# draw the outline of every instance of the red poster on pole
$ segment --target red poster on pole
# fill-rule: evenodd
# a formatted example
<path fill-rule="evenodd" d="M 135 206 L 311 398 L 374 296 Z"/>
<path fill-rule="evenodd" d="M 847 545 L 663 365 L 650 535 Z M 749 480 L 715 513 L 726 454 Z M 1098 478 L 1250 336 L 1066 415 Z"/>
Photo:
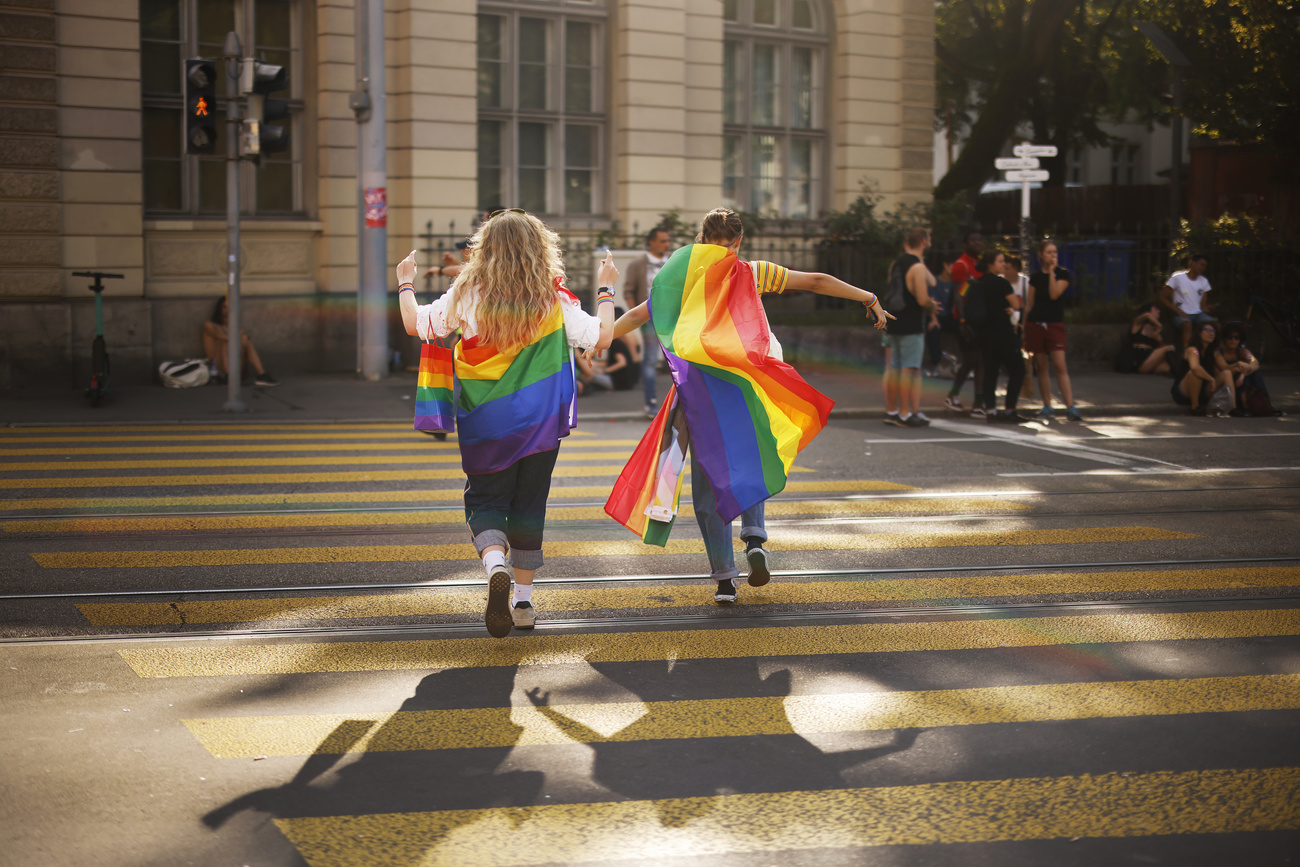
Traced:
<path fill-rule="evenodd" d="M 386 193 L 386 187 L 369 187 L 364 190 L 365 208 L 365 225 L 369 228 L 381 228 L 386 227 L 387 212 Z"/>

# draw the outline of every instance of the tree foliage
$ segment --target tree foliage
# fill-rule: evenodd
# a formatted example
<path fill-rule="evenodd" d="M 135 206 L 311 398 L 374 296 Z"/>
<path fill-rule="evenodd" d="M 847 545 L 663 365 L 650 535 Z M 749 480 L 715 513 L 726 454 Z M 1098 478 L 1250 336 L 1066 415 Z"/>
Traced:
<path fill-rule="evenodd" d="M 1300 138 L 1300 77 L 1294 65 L 1300 53 L 1300 6 L 1293 0 L 1009 0 L 941 0 L 936 8 L 937 124 L 965 137 L 962 154 L 936 188 L 938 198 L 977 188 L 993 174 L 992 162 L 1020 126 L 1031 127 L 1035 142 L 1057 144 L 1061 161 L 1069 147 L 1104 145 L 1109 139 L 1099 124 L 1123 119 L 1167 124 L 1171 118 L 1169 65 L 1133 26 L 1135 21 L 1152 21 L 1169 35 L 1193 63 L 1186 73 L 1184 111 L 1198 134 L 1295 152 Z M 1063 180 L 1061 165 L 1049 163 L 1054 183 Z"/>

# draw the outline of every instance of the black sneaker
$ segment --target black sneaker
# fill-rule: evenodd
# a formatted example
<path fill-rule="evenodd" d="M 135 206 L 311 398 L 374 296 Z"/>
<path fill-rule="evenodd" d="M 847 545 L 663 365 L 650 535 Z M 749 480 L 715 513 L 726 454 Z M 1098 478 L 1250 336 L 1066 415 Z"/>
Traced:
<path fill-rule="evenodd" d="M 898 426 L 904 426 L 899 414 L 900 413 L 895 412 L 891 413 L 886 413 L 883 420 L 883 424 Z"/>
<path fill-rule="evenodd" d="M 748 585 L 755 587 L 759 587 L 769 583 L 771 576 L 769 566 L 769 553 L 760 544 L 746 550 L 746 558 L 749 566 Z"/>
<path fill-rule="evenodd" d="M 488 599 L 484 617 L 484 621 L 489 634 L 497 638 L 502 638 L 509 634 L 513 626 L 513 618 L 510 605 L 510 596 L 512 581 L 512 571 L 509 566 L 502 566 L 494 570 L 489 577 Z"/>
<path fill-rule="evenodd" d="M 264 387 L 276 387 L 281 384 L 268 373 L 257 374 L 254 380 L 254 385 Z"/>
<path fill-rule="evenodd" d="M 737 591 L 734 579 L 726 579 L 717 582 L 717 587 L 714 598 L 716 603 L 723 604 L 731 604 L 737 602 Z"/>

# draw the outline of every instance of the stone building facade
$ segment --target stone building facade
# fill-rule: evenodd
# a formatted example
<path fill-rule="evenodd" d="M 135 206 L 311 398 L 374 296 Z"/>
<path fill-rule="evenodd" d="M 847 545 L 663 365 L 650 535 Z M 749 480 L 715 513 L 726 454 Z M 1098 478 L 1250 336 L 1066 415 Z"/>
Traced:
<path fill-rule="evenodd" d="M 416 246 L 428 226 L 465 228 L 483 207 L 521 205 L 567 233 L 652 224 L 673 208 L 690 220 L 722 202 L 799 221 L 848 204 L 867 182 L 893 204 L 929 199 L 933 153 L 933 6 L 920 0 L 387 0 L 388 241 L 393 262 Z M 292 147 L 284 154 L 241 168 L 244 327 L 276 371 L 354 369 L 357 274 L 356 126 L 348 99 L 356 89 L 354 10 L 351 0 L 0 0 L 0 388 L 80 382 L 94 329 L 92 296 L 74 270 L 122 273 L 105 294 L 105 326 L 116 378 L 147 383 L 159 360 L 202 355 L 198 328 L 225 287 L 224 160 L 184 155 L 179 83 L 183 57 L 218 56 L 225 29 L 239 31 L 246 52 L 289 67 Z"/>

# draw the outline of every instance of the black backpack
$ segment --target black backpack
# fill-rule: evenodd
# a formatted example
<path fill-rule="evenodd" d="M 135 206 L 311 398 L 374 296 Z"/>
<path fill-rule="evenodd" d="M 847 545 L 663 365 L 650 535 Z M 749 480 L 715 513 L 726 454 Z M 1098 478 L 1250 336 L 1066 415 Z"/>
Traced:
<path fill-rule="evenodd" d="M 898 260 L 895 260 L 891 268 L 884 292 L 879 300 L 886 311 L 896 314 L 904 308 L 906 299 L 906 270 L 898 267 Z"/>
<path fill-rule="evenodd" d="M 980 329 L 987 322 L 988 307 L 985 298 L 985 284 L 982 277 L 971 281 L 962 300 L 960 321 L 974 329 Z"/>

